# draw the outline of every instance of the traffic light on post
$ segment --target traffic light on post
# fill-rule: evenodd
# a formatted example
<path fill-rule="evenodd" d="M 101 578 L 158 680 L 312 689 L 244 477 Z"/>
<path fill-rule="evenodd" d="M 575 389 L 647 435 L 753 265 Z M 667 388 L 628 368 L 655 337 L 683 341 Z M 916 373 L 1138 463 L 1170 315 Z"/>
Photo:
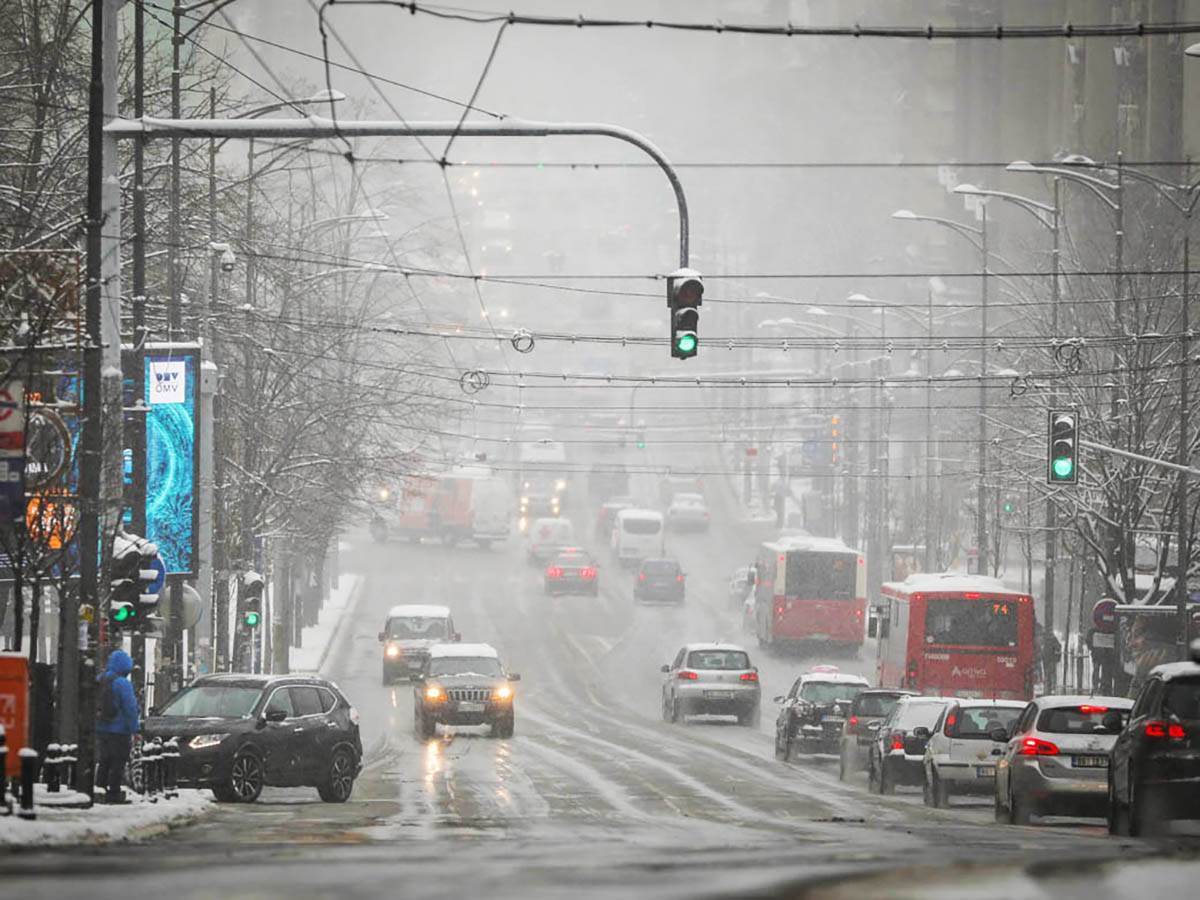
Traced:
<path fill-rule="evenodd" d="M 157 546 L 138 536 L 120 532 L 114 538 L 109 620 L 115 630 L 142 630 L 157 608 L 161 577 Z"/>
<path fill-rule="evenodd" d="M 668 305 L 671 311 L 671 354 L 673 358 L 686 359 L 694 357 L 698 352 L 699 307 L 702 302 L 704 288 L 700 272 L 682 267 L 667 277 Z"/>
<path fill-rule="evenodd" d="M 249 571 L 244 574 L 242 582 L 242 624 L 251 629 L 257 628 L 261 624 L 262 616 L 262 603 L 265 584 L 262 575 L 253 571 Z"/>
<path fill-rule="evenodd" d="M 1048 418 L 1048 444 L 1047 481 L 1051 484 L 1075 484 L 1078 480 L 1078 449 L 1077 414 L 1073 409 L 1065 411 L 1050 411 Z"/>

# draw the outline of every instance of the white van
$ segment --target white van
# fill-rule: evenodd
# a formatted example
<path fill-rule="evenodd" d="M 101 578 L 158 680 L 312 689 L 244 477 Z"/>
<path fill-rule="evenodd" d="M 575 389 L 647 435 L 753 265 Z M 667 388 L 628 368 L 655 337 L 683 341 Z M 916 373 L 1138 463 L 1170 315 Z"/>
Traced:
<path fill-rule="evenodd" d="M 511 492 L 505 480 L 497 477 L 480 478 L 474 482 L 471 498 L 471 514 L 472 536 L 481 547 L 487 547 L 494 541 L 503 541 L 509 537 L 512 505 Z"/>
<path fill-rule="evenodd" d="M 527 548 L 527 558 L 532 564 L 539 565 L 547 562 L 555 556 L 561 548 L 573 545 L 575 541 L 574 529 L 570 520 L 562 518 L 547 518 L 535 519 L 528 531 Z"/>
<path fill-rule="evenodd" d="M 611 541 L 611 548 L 619 564 L 626 567 L 638 565 L 643 559 L 661 557 L 665 552 L 663 515 L 655 510 L 631 508 L 619 511 L 615 519 Z"/>

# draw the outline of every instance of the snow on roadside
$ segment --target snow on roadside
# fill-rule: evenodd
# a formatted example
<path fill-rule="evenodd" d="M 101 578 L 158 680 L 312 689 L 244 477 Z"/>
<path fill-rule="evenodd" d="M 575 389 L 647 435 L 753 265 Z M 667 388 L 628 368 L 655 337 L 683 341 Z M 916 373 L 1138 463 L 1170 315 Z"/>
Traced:
<path fill-rule="evenodd" d="M 22 820 L 16 815 L 0 818 L 0 847 L 94 844 L 140 841 L 156 836 L 168 828 L 193 821 L 207 812 L 214 802 L 209 791 L 180 790 L 178 797 L 170 800 L 160 799 L 155 804 L 136 794 L 131 795 L 132 803 L 125 805 L 113 806 L 98 804 L 89 809 L 35 806 L 37 818 L 31 821 Z"/>
<path fill-rule="evenodd" d="M 303 628 L 300 647 L 291 648 L 289 659 L 290 672 L 318 672 L 321 665 L 338 631 L 345 614 L 352 605 L 362 576 L 354 574 L 341 574 L 338 579 L 338 586 L 334 588 L 319 613 L 317 625 Z"/>

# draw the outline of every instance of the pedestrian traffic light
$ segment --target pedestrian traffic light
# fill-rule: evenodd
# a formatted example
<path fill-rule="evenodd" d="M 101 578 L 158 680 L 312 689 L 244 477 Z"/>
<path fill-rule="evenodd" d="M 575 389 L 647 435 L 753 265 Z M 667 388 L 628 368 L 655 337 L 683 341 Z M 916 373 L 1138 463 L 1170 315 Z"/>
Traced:
<path fill-rule="evenodd" d="M 262 614 L 262 602 L 265 584 L 262 575 L 253 571 L 248 571 L 243 575 L 242 584 L 242 612 L 241 621 L 248 628 L 252 629 L 256 628 L 261 624 Z"/>
<path fill-rule="evenodd" d="M 693 357 L 698 353 L 699 306 L 702 304 L 703 284 L 700 274 L 694 270 L 682 267 L 667 277 L 668 305 L 671 311 L 671 354 L 673 358 L 686 359 Z"/>
<path fill-rule="evenodd" d="M 1073 409 L 1066 411 L 1050 411 L 1048 418 L 1048 449 L 1047 482 L 1053 484 L 1075 484 L 1078 480 L 1078 451 L 1077 414 Z"/>

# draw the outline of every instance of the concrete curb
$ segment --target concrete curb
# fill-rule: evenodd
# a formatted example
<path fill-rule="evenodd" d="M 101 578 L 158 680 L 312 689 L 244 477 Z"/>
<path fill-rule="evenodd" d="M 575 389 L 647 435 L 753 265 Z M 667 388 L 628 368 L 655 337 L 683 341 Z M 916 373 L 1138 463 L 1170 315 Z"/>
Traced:
<path fill-rule="evenodd" d="M 319 659 L 316 668 L 317 673 L 323 671 L 332 648 L 338 644 L 343 634 L 347 621 L 356 614 L 363 594 L 362 587 L 365 580 L 362 575 L 355 575 L 356 581 L 348 598 L 341 617 Z"/>

